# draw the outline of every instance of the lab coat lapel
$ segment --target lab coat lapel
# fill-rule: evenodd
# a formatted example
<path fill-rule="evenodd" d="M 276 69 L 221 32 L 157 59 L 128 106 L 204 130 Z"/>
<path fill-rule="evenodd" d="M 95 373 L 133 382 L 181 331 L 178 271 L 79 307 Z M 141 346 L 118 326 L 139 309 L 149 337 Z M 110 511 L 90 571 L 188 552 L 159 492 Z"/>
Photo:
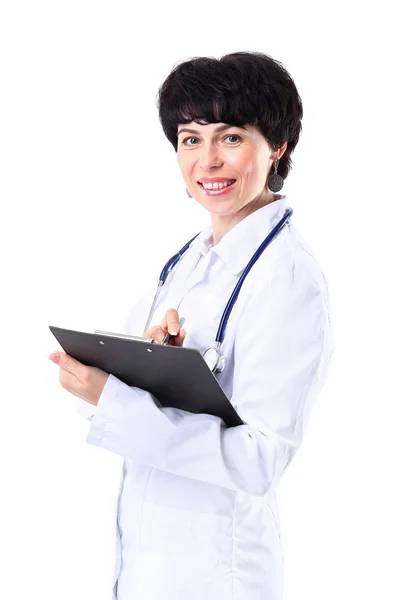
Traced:
<path fill-rule="evenodd" d="M 171 283 L 166 301 L 167 307 L 172 308 L 177 308 L 182 298 L 196 285 L 203 279 L 205 269 L 197 268 L 203 266 L 201 263 L 202 255 L 200 251 L 194 247 L 190 247 L 179 264 L 175 267 L 177 270 Z"/>

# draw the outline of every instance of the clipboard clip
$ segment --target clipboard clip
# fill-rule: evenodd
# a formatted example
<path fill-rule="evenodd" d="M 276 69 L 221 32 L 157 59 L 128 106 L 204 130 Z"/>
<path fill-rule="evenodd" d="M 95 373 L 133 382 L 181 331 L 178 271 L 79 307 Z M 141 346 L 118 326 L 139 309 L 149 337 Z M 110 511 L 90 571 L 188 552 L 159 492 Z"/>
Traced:
<path fill-rule="evenodd" d="M 139 336 L 130 335 L 119 333 L 110 332 L 101 330 L 96 330 L 95 329 L 94 334 L 98 335 L 111 337 L 123 339 L 143 342 L 148 343 L 153 343 L 156 341 L 152 338 L 148 338 Z"/>

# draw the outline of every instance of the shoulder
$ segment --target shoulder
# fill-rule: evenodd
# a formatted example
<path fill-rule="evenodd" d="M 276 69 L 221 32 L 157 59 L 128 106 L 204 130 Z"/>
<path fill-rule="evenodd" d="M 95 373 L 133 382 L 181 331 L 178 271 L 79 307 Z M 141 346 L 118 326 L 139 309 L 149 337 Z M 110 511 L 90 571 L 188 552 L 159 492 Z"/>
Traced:
<path fill-rule="evenodd" d="M 314 356 L 313 360 L 320 361 L 331 355 L 334 347 L 327 284 L 318 260 L 296 232 L 289 230 L 266 258 L 266 265 L 261 263 L 254 273 L 237 330 L 236 337 L 238 356 L 264 348 L 269 350 L 271 361 L 275 356 L 280 360 L 289 361 L 291 356 L 295 360 L 304 360 L 306 356 Z"/>
<path fill-rule="evenodd" d="M 300 234 L 294 225 L 290 224 L 266 249 L 262 255 L 257 261 L 251 271 L 251 280 L 255 293 L 264 293 L 264 284 L 269 282 L 285 289 L 293 289 L 296 284 L 312 285 L 324 289 L 327 284 L 321 265 L 316 255 L 308 244 Z"/>
<path fill-rule="evenodd" d="M 248 288 L 249 300 L 249 309 L 257 311 L 260 306 L 262 311 L 265 307 L 278 318 L 285 313 L 293 314 L 294 318 L 316 314 L 318 312 L 323 314 L 330 322 L 330 309 L 328 285 L 318 258 L 307 243 L 298 232 L 294 225 L 290 224 L 279 238 L 266 249 L 266 256 L 261 262 L 257 261 L 255 271 L 251 277 Z"/>

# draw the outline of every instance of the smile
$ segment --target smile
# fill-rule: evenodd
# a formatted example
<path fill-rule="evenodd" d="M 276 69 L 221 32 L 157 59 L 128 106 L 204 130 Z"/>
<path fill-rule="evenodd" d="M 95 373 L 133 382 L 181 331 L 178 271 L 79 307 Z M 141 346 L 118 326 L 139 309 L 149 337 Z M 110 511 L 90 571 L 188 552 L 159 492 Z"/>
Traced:
<path fill-rule="evenodd" d="M 199 182 L 197 183 L 202 190 L 207 196 L 216 196 L 223 195 L 230 192 L 236 184 L 236 180 L 229 180 L 229 182 L 209 184 L 207 183 L 203 184 Z"/>

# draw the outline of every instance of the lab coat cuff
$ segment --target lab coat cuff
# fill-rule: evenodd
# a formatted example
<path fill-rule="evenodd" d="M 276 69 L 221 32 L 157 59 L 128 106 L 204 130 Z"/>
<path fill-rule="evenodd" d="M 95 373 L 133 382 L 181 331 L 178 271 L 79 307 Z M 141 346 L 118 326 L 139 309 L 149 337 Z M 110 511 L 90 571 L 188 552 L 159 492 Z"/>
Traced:
<path fill-rule="evenodd" d="M 183 411 L 171 408 L 162 408 L 155 397 L 150 393 L 135 387 L 129 386 L 114 376 L 109 375 L 98 402 L 86 440 L 87 443 L 101 447 L 124 456 L 133 457 L 147 464 L 157 463 L 168 441 L 182 416 Z"/>
<path fill-rule="evenodd" d="M 77 399 L 76 397 L 76 409 L 79 415 L 83 417 L 89 421 L 92 421 L 94 414 L 95 414 L 96 406 L 90 403 L 83 399 L 78 397 Z"/>

